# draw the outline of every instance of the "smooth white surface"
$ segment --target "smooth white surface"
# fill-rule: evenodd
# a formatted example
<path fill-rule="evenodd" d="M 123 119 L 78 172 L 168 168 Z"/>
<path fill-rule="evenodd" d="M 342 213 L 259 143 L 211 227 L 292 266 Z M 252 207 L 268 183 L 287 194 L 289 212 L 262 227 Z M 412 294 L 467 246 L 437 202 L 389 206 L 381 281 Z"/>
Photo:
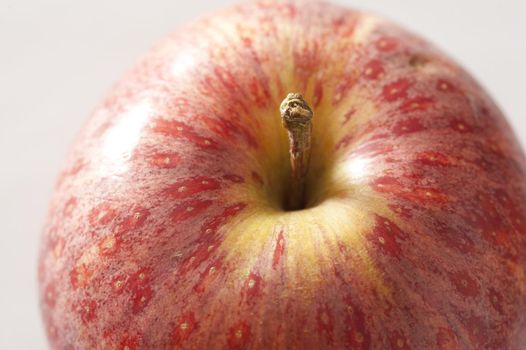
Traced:
<path fill-rule="evenodd" d="M 66 151 L 83 121 L 115 80 L 156 40 L 177 28 L 181 23 L 233 1 L 224 0 L 160 1 L 101 0 L 77 1 L 0 0 L 0 322 L 0 349 L 47 349 L 39 315 L 36 290 L 36 257 L 40 230 L 53 184 Z M 371 10 L 395 20 L 432 41 L 468 68 L 487 88 L 508 116 L 522 142 L 526 144 L 526 0 L 487 1 L 445 0 L 438 1 L 404 0 L 341 0 L 354 7 Z"/>

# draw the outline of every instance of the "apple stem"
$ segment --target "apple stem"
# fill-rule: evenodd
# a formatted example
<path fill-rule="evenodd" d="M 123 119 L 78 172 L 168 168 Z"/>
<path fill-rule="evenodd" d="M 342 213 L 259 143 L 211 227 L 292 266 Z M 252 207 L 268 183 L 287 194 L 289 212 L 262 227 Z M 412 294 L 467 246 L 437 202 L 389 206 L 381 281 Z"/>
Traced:
<path fill-rule="evenodd" d="M 287 209 L 292 210 L 302 209 L 304 206 L 304 197 L 305 181 L 309 166 L 312 132 L 312 123 L 313 111 L 304 99 L 302 95 L 298 93 L 289 93 L 280 106 L 280 110 L 283 126 L 288 130 L 290 159 L 291 165 L 291 192 L 288 198 Z"/>

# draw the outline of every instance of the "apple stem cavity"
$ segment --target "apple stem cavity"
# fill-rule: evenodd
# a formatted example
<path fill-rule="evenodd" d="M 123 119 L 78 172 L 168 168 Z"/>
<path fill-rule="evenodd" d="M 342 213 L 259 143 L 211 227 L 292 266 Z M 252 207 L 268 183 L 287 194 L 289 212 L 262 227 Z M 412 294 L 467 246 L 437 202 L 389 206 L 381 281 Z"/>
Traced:
<path fill-rule="evenodd" d="M 305 204 L 304 194 L 306 177 L 308 170 L 310 158 L 312 131 L 312 125 L 313 111 L 300 93 L 289 93 L 280 106 L 280 110 L 283 126 L 287 129 L 289 141 L 289 149 L 291 168 L 291 188 L 286 204 L 286 209 L 291 210 L 303 209 Z"/>

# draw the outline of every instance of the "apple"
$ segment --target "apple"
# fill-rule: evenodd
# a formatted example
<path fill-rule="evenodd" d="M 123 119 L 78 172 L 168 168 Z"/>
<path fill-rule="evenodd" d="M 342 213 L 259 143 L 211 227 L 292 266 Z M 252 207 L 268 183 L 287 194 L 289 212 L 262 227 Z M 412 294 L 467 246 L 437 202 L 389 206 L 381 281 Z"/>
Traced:
<path fill-rule="evenodd" d="M 426 41 L 376 16 L 321 2 L 254 1 L 239 5 L 191 23 L 155 46 L 109 93 L 82 129 L 56 185 L 42 239 L 38 277 L 43 318 L 52 349 L 524 349 L 526 342 L 526 164 L 523 152 L 499 108 L 468 73 Z"/>

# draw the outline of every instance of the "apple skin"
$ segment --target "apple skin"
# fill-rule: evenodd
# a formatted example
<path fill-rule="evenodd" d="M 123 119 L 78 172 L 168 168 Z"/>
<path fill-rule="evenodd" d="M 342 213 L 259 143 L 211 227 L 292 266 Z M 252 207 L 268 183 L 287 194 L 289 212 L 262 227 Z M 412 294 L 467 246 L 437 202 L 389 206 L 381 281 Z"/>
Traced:
<path fill-rule="evenodd" d="M 523 349 L 526 342 L 525 156 L 500 111 L 480 86 L 460 67 L 424 40 L 378 17 L 325 3 L 260 1 L 243 4 L 199 20 L 160 42 L 117 84 L 83 127 L 56 185 L 42 239 L 39 270 L 41 308 L 51 347 L 57 349 Z M 301 92 L 314 110 L 312 155 L 307 186 L 307 210 L 283 211 L 290 176 L 287 137 L 279 119 L 279 104 L 288 92 Z"/>

